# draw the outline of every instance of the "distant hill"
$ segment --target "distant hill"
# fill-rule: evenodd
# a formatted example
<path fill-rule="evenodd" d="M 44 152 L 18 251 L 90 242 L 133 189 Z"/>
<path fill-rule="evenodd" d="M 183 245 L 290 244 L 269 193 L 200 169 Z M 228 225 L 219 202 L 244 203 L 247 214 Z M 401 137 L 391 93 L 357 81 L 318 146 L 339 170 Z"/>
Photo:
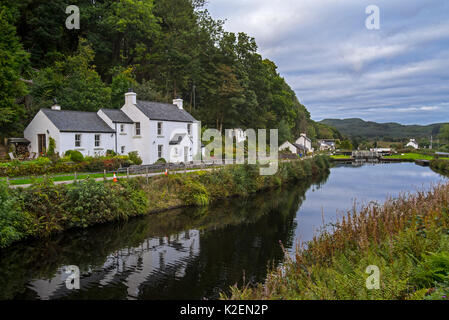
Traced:
<path fill-rule="evenodd" d="M 435 138 L 438 134 L 440 129 L 445 123 L 440 123 L 422 126 L 420 125 L 404 125 L 397 123 L 380 123 L 369 121 L 365 121 L 358 118 L 352 118 L 348 119 L 325 119 L 319 122 L 335 128 L 343 134 L 351 137 L 372 138 L 377 138 L 386 140 L 388 139 L 417 138 L 429 138 L 432 134 Z"/>

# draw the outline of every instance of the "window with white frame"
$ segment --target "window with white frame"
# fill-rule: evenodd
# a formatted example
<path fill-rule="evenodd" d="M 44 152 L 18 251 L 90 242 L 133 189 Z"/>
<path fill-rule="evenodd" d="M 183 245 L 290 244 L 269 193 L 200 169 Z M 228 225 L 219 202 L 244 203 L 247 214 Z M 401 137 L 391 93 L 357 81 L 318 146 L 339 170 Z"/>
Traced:
<path fill-rule="evenodd" d="M 75 134 L 75 147 L 81 147 L 81 134 Z"/>
<path fill-rule="evenodd" d="M 158 135 L 162 135 L 162 128 L 163 124 L 162 122 L 158 122 L 157 125 L 157 133 Z"/>
<path fill-rule="evenodd" d="M 120 124 L 120 133 L 124 133 L 125 131 L 125 125 L 124 124 Z"/>
<path fill-rule="evenodd" d="M 187 124 L 187 129 L 188 135 L 192 135 L 192 124 Z"/>
<path fill-rule="evenodd" d="M 140 122 L 136 122 L 135 125 L 135 134 L 136 136 L 140 136 L 141 134 L 141 129 Z"/>
<path fill-rule="evenodd" d="M 100 147 L 101 143 L 101 135 L 99 134 L 95 134 L 95 147 Z"/>
<path fill-rule="evenodd" d="M 163 145 L 158 145 L 158 159 L 162 158 L 163 156 L 162 157 L 163 153 Z"/>
<path fill-rule="evenodd" d="M 121 146 L 121 154 L 125 154 L 125 146 Z"/>

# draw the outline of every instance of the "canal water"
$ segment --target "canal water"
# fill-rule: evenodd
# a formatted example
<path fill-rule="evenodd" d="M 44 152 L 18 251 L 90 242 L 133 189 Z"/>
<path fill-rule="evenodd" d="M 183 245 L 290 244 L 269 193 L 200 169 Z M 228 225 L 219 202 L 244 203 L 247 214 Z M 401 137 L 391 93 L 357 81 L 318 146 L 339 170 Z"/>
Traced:
<path fill-rule="evenodd" d="M 298 240 L 309 241 L 322 225 L 333 222 L 348 210 L 371 201 L 383 202 L 387 197 L 429 188 L 433 185 L 447 180 L 427 168 L 410 163 L 392 163 L 360 166 L 350 165 L 340 165 L 331 169 L 331 173 L 309 183 L 300 183 L 277 190 L 261 193 L 247 199 L 235 198 L 226 200 L 209 207 L 181 209 L 134 219 L 127 222 L 103 225 L 83 230 L 70 231 L 47 240 L 31 241 L 20 243 L 0 252 L 0 299 L 217 299 L 222 292 L 228 292 L 230 286 L 244 283 L 261 282 L 265 279 L 268 267 L 280 264 L 284 255 L 280 243 L 290 252 L 294 252 Z M 66 266 L 77 266 L 80 271 L 80 290 L 66 289 Z"/>

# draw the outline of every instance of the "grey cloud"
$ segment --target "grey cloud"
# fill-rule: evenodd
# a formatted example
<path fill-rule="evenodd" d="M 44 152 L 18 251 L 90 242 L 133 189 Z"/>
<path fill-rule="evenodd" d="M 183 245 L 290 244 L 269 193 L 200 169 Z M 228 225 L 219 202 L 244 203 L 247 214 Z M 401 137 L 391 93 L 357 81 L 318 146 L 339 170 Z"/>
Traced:
<path fill-rule="evenodd" d="M 449 2 L 442 0 L 429 0 L 424 2 L 419 0 L 373 1 L 347 0 L 343 1 L 325 0 L 238 0 L 211 0 L 208 8 L 214 18 L 227 18 L 226 28 L 230 31 L 243 31 L 256 38 L 261 53 L 279 66 L 279 70 L 309 110 L 313 119 L 356 117 L 383 122 L 396 121 L 407 123 L 424 123 L 449 121 L 449 41 Z M 365 7 L 373 3 L 380 7 L 381 29 L 377 31 L 370 31 L 365 28 Z"/>

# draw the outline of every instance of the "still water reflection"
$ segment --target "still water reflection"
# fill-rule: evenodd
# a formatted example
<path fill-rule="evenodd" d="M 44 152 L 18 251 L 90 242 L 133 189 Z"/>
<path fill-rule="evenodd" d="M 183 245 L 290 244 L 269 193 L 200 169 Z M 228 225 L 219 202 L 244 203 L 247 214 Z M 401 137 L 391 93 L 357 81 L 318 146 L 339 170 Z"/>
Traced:
<path fill-rule="evenodd" d="M 383 201 L 387 196 L 406 191 L 412 191 L 442 181 L 442 177 L 425 168 L 406 163 L 357 167 L 341 166 L 332 169 L 330 175 L 321 177 L 312 183 L 296 185 L 264 193 L 245 199 L 231 199 L 207 208 L 187 208 L 131 220 L 126 223 L 104 225 L 83 230 L 71 231 L 44 241 L 32 241 L 16 245 L 0 252 L 0 298 L 5 299 L 187 299 L 218 298 L 219 294 L 235 283 L 242 284 L 242 279 L 259 282 L 265 279 L 267 267 L 281 263 L 283 255 L 279 241 L 289 250 L 293 250 L 297 239 L 309 240 L 325 218 L 325 222 L 335 221 L 338 213 L 351 208 L 355 199 L 361 203 L 373 200 Z M 66 290 L 64 267 L 68 265 L 77 265 L 81 271 L 81 290 Z"/>

